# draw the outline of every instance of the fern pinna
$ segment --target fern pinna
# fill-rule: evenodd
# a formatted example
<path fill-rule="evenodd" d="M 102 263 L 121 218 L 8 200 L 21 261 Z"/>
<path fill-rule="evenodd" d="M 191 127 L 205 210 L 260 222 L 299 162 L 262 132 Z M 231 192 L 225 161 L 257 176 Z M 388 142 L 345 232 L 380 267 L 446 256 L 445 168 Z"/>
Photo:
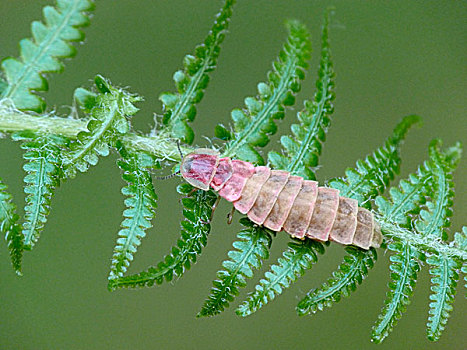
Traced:
<path fill-rule="evenodd" d="M 141 98 L 113 85 L 101 76 L 95 77 L 95 90 L 75 89 L 73 117 L 65 118 L 52 114 L 35 115 L 27 111 L 43 112 L 46 103 L 35 92 L 47 90 L 45 74 L 62 70 L 59 58 L 69 57 L 75 52 L 69 42 L 83 39 L 80 28 L 88 24 L 88 12 L 94 7 L 90 0 L 57 0 L 57 6 L 44 8 L 44 22 L 33 22 L 32 38 L 21 41 L 21 59 L 7 58 L 2 61 L 4 81 L 0 76 L 0 132 L 10 132 L 13 140 L 21 142 L 24 158 L 26 204 L 22 221 L 4 183 L 0 181 L 0 230 L 5 236 L 14 270 L 21 275 L 23 250 L 30 250 L 37 242 L 47 220 L 55 187 L 97 164 L 100 156 L 108 156 L 113 149 L 119 153 L 118 164 L 125 184 L 122 190 L 125 207 L 111 262 L 108 284 L 110 290 L 126 287 L 148 287 L 181 277 L 197 260 L 210 235 L 212 215 L 219 199 L 214 190 L 248 216 L 239 220 L 243 227 L 216 276 L 210 293 L 197 316 L 215 316 L 227 308 L 269 257 L 269 250 L 276 234 L 282 228 L 293 236 L 287 248 L 235 311 L 240 316 L 250 315 L 277 298 L 317 262 L 331 240 L 346 244 L 344 260 L 322 285 L 310 289 L 296 307 L 298 315 L 313 314 L 351 295 L 367 276 L 377 260 L 377 249 L 381 244 L 391 252 L 389 290 L 381 313 L 373 329 L 372 340 L 379 343 L 390 333 L 410 302 L 418 274 L 424 264 L 428 264 L 432 282 L 427 327 L 427 339 L 438 340 L 448 321 L 461 272 L 467 276 L 467 227 L 455 234 L 451 242 L 448 233 L 454 197 L 452 176 L 461 156 L 460 144 L 443 149 L 437 139 L 429 145 L 429 160 L 396 187 L 388 187 L 399 171 L 401 146 L 410 127 L 421 119 L 414 115 L 403 118 L 383 145 L 343 174 L 318 187 L 319 158 L 331 125 L 335 79 L 329 43 L 330 10 L 326 12 L 322 29 L 320 60 L 315 94 L 297 114 L 289 135 L 280 136 L 281 149 L 267 152 L 267 166 L 261 150 L 278 130 L 277 123 L 294 104 L 311 57 L 311 44 L 307 28 L 297 20 L 287 21 L 288 37 L 265 81 L 257 85 L 257 96 L 245 98 L 245 108 L 232 110 L 232 126 L 217 125 L 213 133 L 223 142 L 216 150 L 193 148 L 194 132 L 190 125 L 210 80 L 209 73 L 214 70 L 231 17 L 235 0 L 226 0 L 204 42 L 183 59 L 183 68 L 174 74 L 176 92 L 160 94 L 163 111 L 149 135 L 133 131 L 131 122 Z M 168 164 L 188 182 L 178 186 L 183 215 L 180 237 L 167 256 L 142 272 L 128 275 L 127 271 L 143 239 L 153 225 L 157 207 L 157 189 L 160 183 L 153 183 L 152 172 Z M 295 204 L 304 192 L 302 205 Z M 351 237 L 335 234 L 346 231 Z"/>

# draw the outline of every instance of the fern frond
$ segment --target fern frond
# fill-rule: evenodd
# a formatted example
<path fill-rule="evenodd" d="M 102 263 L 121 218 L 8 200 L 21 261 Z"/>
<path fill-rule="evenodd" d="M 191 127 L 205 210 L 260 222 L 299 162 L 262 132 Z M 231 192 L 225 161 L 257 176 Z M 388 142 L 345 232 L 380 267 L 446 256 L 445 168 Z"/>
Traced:
<path fill-rule="evenodd" d="M 13 203 L 11 194 L 7 190 L 7 186 L 0 180 L 0 234 L 4 234 L 10 254 L 12 265 L 17 275 L 22 275 L 21 270 L 21 266 L 23 251 L 23 236 L 21 232 L 21 228 L 18 224 L 19 217 L 16 213 L 16 205 Z"/>
<path fill-rule="evenodd" d="M 420 262 L 424 257 L 418 250 L 406 242 L 400 242 L 396 241 L 388 244 L 388 249 L 397 253 L 390 257 L 391 263 L 390 267 L 392 280 L 389 284 L 390 289 L 385 300 L 385 305 L 373 329 L 372 336 L 372 341 L 379 343 L 385 339 L 405 311 L 407 306 L 410 302 L 409 298 L 413 295 L 413 290 L 416 283 L 418 273 L 420 269 Z"/>
<path fill-rule="evenodd" d="M 399 173 L 400 161 L 400 148 L 407 132 L 411 126 L 419 122 L 420 118 L 415 115 L 411 115 L 405 117 L 396 127 L 391 135 L 382 147 L 378 148 L 372 155 L 367 156 L 365 160 L 357 160 L 355 168 L 348 168 L 345 172 L 345 178 L 339 178 L 331 179 L 328 183 L 329 186 L 339 190 L 341 196 L 346 196 L 358 200 L 360 205 L 365 205 L 370 199 L 374 199 L 377 195 L 382 193 L 394 176 Z"/>
<path fill-rule="evenodd" d="M 457 161 L 453 164 L 445 159 L 445 155 L 440 150 L 441 140 L 433 140 L 430 145 L 430 155 L 434 177 L 432 189 L 433 195 L 431 200 L 426 202 L 426 209 L 420 210 L 420 218 L 415 223 L 416 230 L 423 236 L 429 236 L 435 239 L 447 240 L 447 232 L 444 230 L 450 226 L 450 218 L 452 215 L 452 209 L 454 193 L 453 189 L 454 185 L 452 179 L 452 173 L 457 165 Z M 460 144 L 455 145 L 459 151 L 458 159 L 460 158 L 461 150 Z"/>
<path fill-rule="evenodd" d="M 88 170 L 89 166 L 97 164 L 98 160 L 98 156 L 107 156 L 109 153 L 109 146 L 115 146 L 117 136 L 127 133 L 130 129 L 129 117 L 136 113 L 138 109 L 132 104 L 141 100 L 138 96 L 129 94 L 124 90 L 113 88 L 107 80 L 98 75 L 95 80 L 96 85 L 100 93 L 96 97 L 96 106 L 91 110 L 89 120 L 87 124 L 88 131 L 84 131 L 79 133 L 76 140 L 71 143 L 70 151 L 65 153 L 63 163 L 65 167 L 65 175 L 68 177 L 75 177 L 77 170 L 84 172 Z"/>
<path fill-rule="evenodd" d="M 317 91 L 315 93 L 313 101 L 304 101 L 304 108 L 297 114 L 297 118 L 300 124 L 294 124 L 290 127 L 294 137 L 286 135 L 281 137 L 281 143 L 287 155 L 272 151 L 268 153 L 268 160 L 275 169 L 284 169 L 294 174 L 311 180 L 315 180 L 316 176 L 314 168 L 318 165 L 318 160 L 321 153 L 322 144 L 325 139 L 326 133 L 331 121 L 330 116 L 333 112 L 334 108 L 332 102 L 335 98 L 334 87 L 334 78 L 335 76 L 330 55 L 330 50 L 328 41 L 329 11 L 327 11 L 325 15 L 322 31 L 321 59 L 316 84 Z"/>
<path fill-rule="evenodd" d="M 436 180 L 436 176 L 439 172 L 439 166 L 435 160 L 434 149 L 440 146 L 435 142 L 431 143 L 430 150 L 432 160 L 423 164 L 418 170 L 416 175 L 410 174 L 407 180 L 401 180 L 399 184 L 399 188 L 392 187 L 389 192 L 391 197 L 391 201 L 382 196 L 378 196 L 375 201 L 383 220 L 397 224 L 401 226 L 410 228 L 410 223 L 412 219 L 409 214 L 419 214 L 421 209 L 421 205 L 426 202 L 425 196 L 433 197 L 437 187 Z M 453 171 L 457 165 L 461 156 L 462 152 L 460 144 L 454 146 L 449 148 L 442 152 L 438 150 L 437 157 L 442 157 L 443 161 L 442 166 L 447 172 Z M 450 215 L 448 211 L 446 214 Z"/>
<path fill-rule="evenodd" d="M 287 25 L 289 32 L 287 41 L 279 55 L 279 59 L 274 62 L 272 71 L 268 74 L 268 82 L 258 84 L 258 96 L 245 98 L 246 110 L 234 109 L 231 114 L 234 124 L 234 134 L 220 125 L 216 126 L 216 136 L 230 141 L 226 144 L 225 156 L 229 156 L 263 165 L 264 161 L 254 147 L 264 147 L 269 141 L 269 135 L 274 134 L 277 128 L 274 119 L 283 119 L 285 107 L 295 104 L 295 94 L 300 88 L 300 82 L 304 77 L 304 71 L 308 66 L 307 62 L 310 58 L 311 46 L 308 33 L 306 27 L 297 21 L 289 21 Z"/>
<path fill-rule="evenodd" d="M 269 248 L 272 242 L 272 239 L 268 231 L 261 227 L 254 225 L 248 219 L 244 218 L 240 220 L 243 225 L 249 227 L 237 233 L 238 240 L 233 243 L 235 250 L 231 250 L 228 254 L 230 260 L 225 260 L 222 264 L 225 270 L 221 270 L 217 272 L 218 279 L 213 282 L 213 287 L 210 293 L 197 317 L 208 316 L 213 316 L 224 311 L 239 293 L 239 288 L 246 286 L 246 278 L 251 278 L 253 275 L 253 269 L 260 269 L 262 265 L 262 261 L 269 258 Z"/>
<path fill-rule="evenodd" d="M 431 289 L 433 293 L 429 296 L 431 301 L 427 326 L 427 336 L 430 341 L 438 341 L 444 329 L 453 308 L 452 306 L 456 292 L 456 289 L 459 278 L 458 270 L 461 268 L 461 262 L 444 256 L 438 256 L 434 255 L 427 258 L 427 263 L 431 265 L 430 273 L 433 277 L 431 279 L 432 285 Z"/>
<path fill-rule="evenodd" d="M 94 8 L 93 2 L 89 0 L 57 0 L 56 7 L 46 6 L 43 10 L 44 22 L 34 21 L 31 26 L 33 39 L 24 39 L 20 41 L 20 51 L 21 59 L 8 57 L 2 61 L 2 67 L 9 85 L 3 91 L 2 97 L 11 99 L 18 109 L 42 112 L 45 108 L 45 101 L 33 93 L 37 91 L 47 91 L 48 87 L 43 73 L 59 72 L 64 68 L 59 59 L 74 56 L 76 49 L 69 43 L 75 41 L 82 41 L 85 35 L 79 28 L 89 25 L 89 18 L 86 13 Z"/>
<path fill-rule="evenodd" d="M 184 197 L 182 200 L 184 220 L 181 223 L 181 239 L 178 240 L 177 245 L 172 248 L 171 254 L 167 255 L 160 263 L 138 274 L 132 275 L 110 280 L 108 286 L 110 290 L 125 287 L 137 287 L 152 286 L 155 284 L 161 284 L 164 280 L 171 281 L 174 276 L 181 277 L 185 271 L 189 269 L 192 263 L 196 262 L 197 255 L 201 253 L 202 248 L 207 244 L 207 236 L 210 230 L 209 220 L 211 219 L 212 209 L 217 197 L 212 191 L 197 190 L 189 197 Z M 192 189 L 191 185 L 185 184 L 181 184 L 177 189 L 179 193 L 185 196 L 189 195 Z"/>
<path fill-rule="evenodd" d="M 283 253 L 283 257 L 279 258 L 277 264 L 272 265 L 269 271 L 265 273 L 265 279 L 261 279 L 260 283 L 255 288 L 255 292 L 251 293 L 246 301 L 237 308 L 236 313 L 241 316 L 245 317 L 253 313 L 274 299 L 276 295 L 280 295 L 287 288 L 308 270 L 318 260 L 317 253 L 324 254 L 324 246 L 319 242 L 307 239 L 299 242 L 292 242 L 288 244 L 288 249 Z"/>
<path fill-rule="evenodd" d="M 342 179 L 338 178 L 330 180 L 329 186 L 340 190 L 341 195 L 357 199 L 362 206 L 369 200 L 382 193 L 389 182 L 399 172 L 400 156 L 400 146 L 410 126 L 419 121 L 418 116 L 407 116 L 396 127 L 391 137 L 386 141 L 385 145 L 377 150 L 363 161 L 359 160 L 355 169 L 350 168 L 346 169 L 346 177 Z M 333 305 L 333 303 L 340 301 L 342 296 L 349 296 L 368 274 L 368 270 L 372 268 L 377 258 L 376 250 L 365 251 L 352 247 L 346 247 L 347 253 L 337 271 L 333 272 L 331 277 L 319 288 L 310 290 L 305 297 L 299 303 L 296 308 L 299 315 L 309 314 Z"/>
<path fill-rule="evenodd" d="M 127 197 L 124 202 L 126 207 L 123 213 L 124 219 L 121 225 L 122 229 L 118 233 L 117 243 L 114 249 L 109 277 L 107 278 L 110 280 L 123 276 L 129 266 L 138 247 L 141 243 L 141 239 L 145 237 L 147 229 L 151 228 L 157 205 L 157 196 L 154 189 L 151 174 L 146 168 L 156 166 L 156 164 L 151 156 L 142 153 L 138 154 L 129 154 L 121 147 L 122 159 L 118 160 L 117 164 L 123 172 L 121 177 L 128 184 L 122 188 L 122 193 Z"/>
<path fill-rule="evenodd" d="M 415 223 L 415 228 L 418 233 L 423 236 L 430 237 L 430 239 L 446 241 L 448 237 L 445 229 L 449 227 L 450 223 L 449 219 L 452 214 L 452 209 L 454 193 L 453 189 L 452 174 L 458 161 L 452 164 L 440 150 L 441 144 L 441 140 L 433 140 L 430 145 L 430 157 L 434 176 L 432 190 L 434 193 L 431 200 L 427 201 L 426 208 L 420 211 L 419 218 Z M 427 333 L 428 339 L 434 341 L 438 340 L 447 322 L 451 312 L 459 276 L 457 271 L 461 268 L 461 262 L 457 260 L 441 254 L 431 253 L 426 262 L 431 265 L 430 274 L 433 276 L 431 280 L 432 283 L 430 299 L 431 300 L 427 328 Z M 461 150 L 460 145 L 456 145 L 459 150 L 459 159 Z"/>
<path fill-rule="evenodd" d="M 373 267 L 377 257 L 376 251 L 373 248 L 367 251 L 354 247 L 350 246 L 345 248 L 348 254 L 344 257 L 344 261 L 326 282 L 321 286 L 308 292 L 306 296 L 299 302 L 296 308 L 297 313 L 301 316 L 322 310 L 326 307 L 330 307 L 335 303 L 340 301 L 342 297 L 348 297 L 367 276 L 369 271 Z"/>
<path fill-rule="evenodd" d="M 192 129 L 188 124 L 194 120 L 196 113 L 195 105 L 200 102 L 203 97 L 206 88 L 209 82 L 209 73 L 215 69 L 220 51 L 220 46 L 223 41 L 228 28 L 235 0 L 226 0 L 223 7 L 217 15 L 213 26 L 203 44 L 196 47 L 194 55 L 186 55 L 183 62 L 183 69 L 176 72 L 173 77 L 177 89 L 177 93 L 164 93 L 159 96 L 164 108 L 164 115 L 162 121 L 163 126 L 162 130 L 168 132 L 173 138 L 182 140 L 183 143 L 192 144 L 194 137 L 194 133 Z"/>
<path fill-rule="evenodd" d="M 23 157 L 27 162 L 23 167 L 26 173 L 24 180 L 25 184 L 24 192 L 26 193 L 25 220 L 23 224 L 24 246 L 25 249 L 32 249 L 45 225 L 50 209 L 51 200 L 55 189 L 60 183 L 60 178 L 62 177 L 61 158 L 61 153 L 64 147 L 68 145 L 69 140 L 60 136 L 51 135 L 38 137 L 34 134 L 30 132 L 23 132 L 12 135 L 12 138 L 17 141 L 23 141 L 21 148 L 25 150 Z"/>

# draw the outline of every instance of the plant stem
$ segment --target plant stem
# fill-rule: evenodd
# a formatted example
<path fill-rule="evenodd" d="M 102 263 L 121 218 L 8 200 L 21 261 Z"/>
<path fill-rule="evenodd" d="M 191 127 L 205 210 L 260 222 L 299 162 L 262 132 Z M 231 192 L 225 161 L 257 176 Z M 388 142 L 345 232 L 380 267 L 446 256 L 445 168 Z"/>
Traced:
<path fill-rule="evenodd" d="M 396 238 L 402 241 L 406 241 L 411 245 L 421 251 L 431 252 L 448 257 L 455 257 L 467 262 L 467 252 L 464 250 L 457 247 L 452 244 L 448 244 L 437 237 L 430 236 L 424 236 L 414 233 L 414 232 L 381 219 L 382 218 L 376 217 L 386 238 Z"/>
<path fill-rule="evenodd" d="M 58 117 L 56 116 L 36 116 L 13 110 L 4 110 L 0 109 L 0 132 L 12 132 L 28 130 L 41 134 L 50 134 L 61 135 L 72 139 L 77 137 L 78 133 L 87 130 L 87 121 L 78 119 Z M 177 148 L 176 142 L 165 134 L 160 134 L 148 136 L 139 135 L 131 131 L 122 137 L 122 141 L 127 148 L 136 151 L 142 151 L 151 154 L 161 160 L 167 160 L 175 162 L 181 162 L 181 157 Z M 192 149 L 183 145 L 181 149 L 184 154 L 189 153 Z"/>

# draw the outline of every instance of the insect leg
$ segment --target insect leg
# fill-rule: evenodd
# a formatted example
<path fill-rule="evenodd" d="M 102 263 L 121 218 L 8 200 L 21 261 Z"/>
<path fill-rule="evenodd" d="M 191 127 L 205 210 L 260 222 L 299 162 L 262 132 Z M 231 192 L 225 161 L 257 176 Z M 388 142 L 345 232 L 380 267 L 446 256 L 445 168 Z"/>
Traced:
<path fill-rule="evenodd" d="M 235 206 L 234 208 L 233 206 L 231 211 L 227 216 L 227 223 L 230 225 L 232 222 L 235 209 Z"/>

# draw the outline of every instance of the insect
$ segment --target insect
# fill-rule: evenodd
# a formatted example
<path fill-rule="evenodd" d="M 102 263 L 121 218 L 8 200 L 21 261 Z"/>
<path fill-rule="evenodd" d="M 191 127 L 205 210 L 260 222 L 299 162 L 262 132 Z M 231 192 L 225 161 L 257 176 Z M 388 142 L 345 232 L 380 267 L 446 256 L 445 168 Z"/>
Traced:
<path fill-rule="evenodd" d="M 339 190 L 325 187 L 319 187 L 316 181 L 306 180 L 282 170 L 272 170 L 265 166 L 255 166 L 251 163 L 226 157 L 222 158 L 216 150 L 200 148 L 183 157 L 180 168 L 180 172 L 183 178 L 194 187 L 204 190 L 214 189 L 223 198 L 232 203 L 235 209 L 244 214 L 253 222 L 275 231 L 285 231 L 293 237 L 302 239 L 306 237 L 314 240 L 325 241 L 329 240 L 348 245 L 352 244 L 367 250 L 371 247 L 379 247 L 382 242 L 382 236 L 381 231 L 371 212 L 364 208 L 359 207 L 356 199 L 339 196 Z"/>

